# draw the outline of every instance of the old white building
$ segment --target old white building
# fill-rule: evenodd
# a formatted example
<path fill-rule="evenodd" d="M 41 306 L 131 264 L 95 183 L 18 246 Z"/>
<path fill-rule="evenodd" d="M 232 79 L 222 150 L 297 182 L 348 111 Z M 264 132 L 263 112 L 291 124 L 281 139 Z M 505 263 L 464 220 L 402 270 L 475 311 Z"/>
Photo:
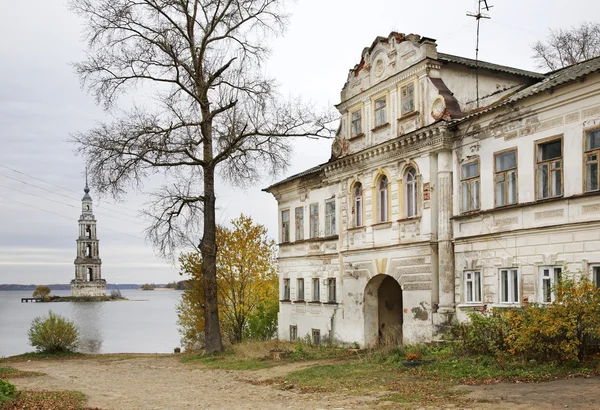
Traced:
<path fill-rule="evenodd" d="M 82 202 L 82 213 L 78 221 L 79 227 L 79 235 L 76 241 L 77 247 L 77 256 L 74 262 L 75 266 L 75 278 L 71 282 L 71 290 L 73 296 L 106 296 L 106 282 L 101 275 L 101 260 L 99 254 L 99 241 L 97 237 L 96 222 L 92 207 L 92 199 L 89 194 L 90 190 L 86 182 Z"/>
<path fill-rule="evenodd" d="M 392 32 L 387 38 L 379 37 L 362 54 L 360 63 L 351 70 L 337 106 L 342 118 L 329 161 L 266 188 L 278 201 L 281 303 L 279 317 L 279 337 L 285 340 L 304 336 L 372 346 L 382 337 L 394 336 L 408 343 L 433 340 L 454 320 L 464 320 L 469 310 L 520 305 L 523 301 L 551 302 L 551 287 L 565 266 L 572 271 L 582 270 L 600 282 L 600 194 L 598 182 L 598 156 L 600 152 L 600 58 L 545 75 L 440 53 L 434 39 Z"/>

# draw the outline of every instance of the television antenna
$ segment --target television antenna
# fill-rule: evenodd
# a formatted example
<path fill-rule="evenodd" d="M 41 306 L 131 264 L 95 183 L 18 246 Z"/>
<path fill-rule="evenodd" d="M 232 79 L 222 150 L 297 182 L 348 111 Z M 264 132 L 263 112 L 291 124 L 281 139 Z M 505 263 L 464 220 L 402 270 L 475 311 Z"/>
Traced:
<path fill-rule="evenodd" d="M 487 0 L 478 0 L 478 8 L 477 13 L 467 12 L 467 16 L 475 18 L 477 21 L 477 28 L 476 51 L 475 67 L 476 77 L 476 102 L 477 110 L 479 107 L 479 88 L 478 65 L 479 61 L 478 56 L 479 51 L 480 31 L 480 23 L 481 19 L 490 19 L 491 17 L 487 14 L 481 12 L 482 8 L 482 2 L 486 11 L 489 12 L 489 10 L 492 6 L 488 5 Z"/>

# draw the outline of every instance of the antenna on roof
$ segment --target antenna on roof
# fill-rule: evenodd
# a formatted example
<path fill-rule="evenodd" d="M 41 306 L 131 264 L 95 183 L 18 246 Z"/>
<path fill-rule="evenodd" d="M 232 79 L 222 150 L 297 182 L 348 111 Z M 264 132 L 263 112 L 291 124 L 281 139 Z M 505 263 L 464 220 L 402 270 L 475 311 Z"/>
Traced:
<path fill-rule="evenodd" d="M 479 108 L 479 89 L 478 66 L 479 41 L 480 37 L 480 19 L 490 19 L 491 17 L 487 14 L 481 12 L 483 2 L 485 10 L 489 12 L 489 9 L 494 6 L 489 6 L 486 0 L 478 0 L 478 8 L 477 13 L 467 12 L 466 16 L 473 17 L 477 20 L 477 29 L 476 52 L 476 62 L 475 66 L 476 74 L 476 100 L 477 108 Z"/>

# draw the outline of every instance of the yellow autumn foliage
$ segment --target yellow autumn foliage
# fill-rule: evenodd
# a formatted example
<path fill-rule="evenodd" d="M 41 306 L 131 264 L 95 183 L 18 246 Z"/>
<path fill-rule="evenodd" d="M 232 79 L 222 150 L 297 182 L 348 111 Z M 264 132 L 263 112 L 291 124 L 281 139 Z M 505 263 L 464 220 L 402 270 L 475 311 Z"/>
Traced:
<path fill-rule="evenodd" d="M 278 291 L 278 283 L 276 271 L 276 253 L 275 242 L 268 238 L 266 226 L 254 223 L 252 218 L 242 215 L 231 221 L 231 228 L 221 226 L 217 227 L 217 279 L 220 323 L 222 332 L 232 344 L 242 341 L 252 315 L 260 311 L 264 315 L 265 309 L 277 309 Z M 191 289 L 184 292 L 178 310 L 178 321 L 184 345 L 191 347 L 201 343 L 204 329 L 203 302 L 204 298 L 201 271 L 202 260 L 199 252 L 184 253 L 179 259 L 181 275 L 190 276 Z"/>

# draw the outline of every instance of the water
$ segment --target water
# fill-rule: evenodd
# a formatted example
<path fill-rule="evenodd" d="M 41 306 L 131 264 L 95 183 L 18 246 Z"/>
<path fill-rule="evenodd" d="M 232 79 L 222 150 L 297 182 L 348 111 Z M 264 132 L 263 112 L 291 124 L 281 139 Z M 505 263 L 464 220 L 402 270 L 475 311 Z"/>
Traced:
<path fill-rule="evenodd" d="M 85 303 L 62 302 L 58 303 L 21 303 L 21 297 L 31 297 L 31 291 L 0 291 L 0 357 L 20 354 L 35 350 L 29 343 L 27 332 L 34 317 L 47 315 L 49 309 L 72 320 L 78 325 L 82 342 L 80 350 L 86 353 L 172 353 L 174 348 L 180 345 L 180 337 L 177 331 L 176 322 L 177 318 L 175 308 L 181 295 L 181 291 L 148 291 L 126 290 L 121 293 L 129 301 L 120 301 Z M 53 291 L 52 295 L 69 296 L 71 291 Z"/>

